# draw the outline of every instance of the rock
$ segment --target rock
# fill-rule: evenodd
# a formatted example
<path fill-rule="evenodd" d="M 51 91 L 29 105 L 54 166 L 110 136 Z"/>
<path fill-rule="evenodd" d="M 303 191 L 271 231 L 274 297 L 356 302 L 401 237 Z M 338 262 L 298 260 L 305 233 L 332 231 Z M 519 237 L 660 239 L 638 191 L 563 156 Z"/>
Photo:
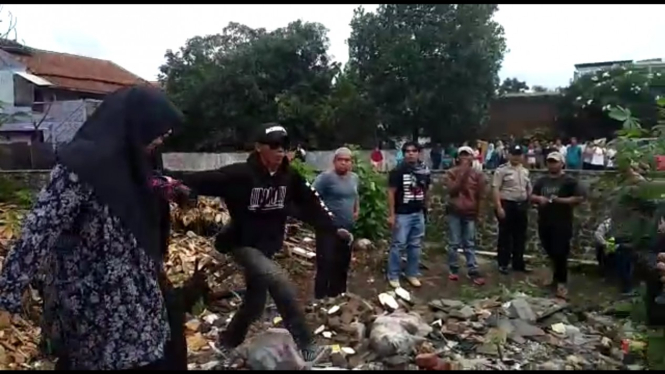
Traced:
<path fill-rule="evenodd" d="M 465 304 L 465 303 L 461 301 L 457 300 L 443 299 L 439 299 L 441 300 L 437 300 L 446 308 L 460 308 L 466 305 Z"/>
<path fill-rule="evenodd" d="M 476 353 L 484 355 L 493 356 L 499 356 L 499 347 L 497 344 L 493 343 L 485 343 L 476 348 Z"/>
<path fill-rule="evenodd" d="M 610 328 L 614 327 L 615 323 L 612 319 L 606 316 L 596 315 L 598 314 L 592 313 L 585 313 L 586 321 L 589 323 L 594 325 L 594 327 L 599 328 L 599 327 Z"/>
<path fill-rule="evenodd" d="M 346 359 L 342 353 L 340 352 L 335 352 L 337 353 L 332 353 L 330 356 L 330 362 L 331 362 L 333 366 L 341 368 L 348 368 L 348 363 Z"/>
<path fill-rule="evenodd" d="M 551 361 L 547 361 L 543 363 L 538 365 L 538 370 L 560 370 L 562 369 L 564 365 L 560 363 L 556 363 Z"/>
<path fill-rule="evenodd" d="M 200 370 L 212 370 L 216 367 L 220 365 L 220 362 L 215 360 L 204 363 L 200 366 Z"/>
<path fill-rule="evenodd" d="M 505 318 L 499 318 L 494 321 L 496 322 L 492 324 L 492 325 L 500 330 L 504 331 L 506 334 L 510 334 L 514 331 L 515 327 L 511 321 Z"/>
<path fill-rule="evenodd" d="M 586 361 L 585 359 L 575 355 L 570 355 L 566 357 L 566 363 L 572 365 L 576 367 L 579 366 L 583 365 Z"/>
<path fill-rule="evenodd" d="M 452 364 L 448 361 L 439 358 L 436 354 L 432 353 L 427 353 L 425 354 L 421 354 L 416 357 L 415 362 L 419 369 L 424 370 L 437 370 L 441 371 L 446 370 L 452 370 Z"/>
<path fill-rule="evenodd" d="M 527 301 L 523 298 L 518 298 L 511 301 L 508 310 L 509 314 L 511 318 L 518 318 L 532 323 L 536 322 L 537 318 L 531 307 Z"/>
<path fill-rule="evenodd" d="M 406 355 L 392 355 L 394 356 L 387 357 L 383 359 L 383 362 L 387 365 L 392 366 L 396 366 L 403 365 L 409 362 L 410 358 Z"/>
<path fill-rule="evenodd" d="M 475 316 L 475 312 L 473 308 L 469 306 L 464 306 L 460 309 L 451 311 L 449 315 L 451 317 L 458 318 L 463 320 L 467 320 L 470 319 Z"/>
<path fill-rule="evenodd" d="M 372 242 L 368 239 L 365 238 L 361 238 L 356 240 L 353 244 L 353 246 L 354 250 L 365 251 L 366 251 L 372 248 L 373 246 Z"/>
<path fill-rule="evenodd" d="M 424 369 L 430 369 L 436 366 L 439 360 L 439 357 L 434 353 L 424 353 L 416 356 L 415 361 L 416 364 L 419 368 Z"/>
<path fill-rule="evenodd" d="M 514 329 L 513 333 L 518 336 L 525 337 L 539 336 L 546 335 L 544 331 L 538 327 L 530 324 L 524 320 L 521 319 L 511 320 L 511 324 L 513 325 Z"/>

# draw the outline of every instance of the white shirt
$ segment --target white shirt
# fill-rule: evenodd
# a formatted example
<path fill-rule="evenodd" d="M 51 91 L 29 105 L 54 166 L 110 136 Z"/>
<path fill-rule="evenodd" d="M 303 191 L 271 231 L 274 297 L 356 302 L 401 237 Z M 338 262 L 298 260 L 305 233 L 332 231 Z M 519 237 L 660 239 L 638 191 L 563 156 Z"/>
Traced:
<path fill-rule="evenodd" d="M 605 165 L 605 150 L 598 146 L 593 147 L 593 151 L 590 163 L 593 165 Z"/>
<path fill-rule="evenodd" d="M 564 160 L 567 152 L 567 146 L 565 145 L 561 145 L 563 146 L 559 147 L 559 151 L 562 155 L 564 158 Z"/>
<path fill-rule="evenodd" d="M 614 167 L 614 158 L 617 152 L 615 149 L 609 148 L 606 153 L 607 161 L 607 167 Z"/>

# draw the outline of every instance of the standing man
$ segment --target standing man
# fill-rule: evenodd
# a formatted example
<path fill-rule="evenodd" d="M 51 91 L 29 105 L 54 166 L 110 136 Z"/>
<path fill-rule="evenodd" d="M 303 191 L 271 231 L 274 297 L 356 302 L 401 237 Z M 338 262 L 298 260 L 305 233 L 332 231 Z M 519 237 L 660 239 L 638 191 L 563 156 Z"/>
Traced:
<path fill-rule="evenodd" d="M 399 164 L 389 173 L 388 200 L 389 211 L 388 224 L 392 231 L 392 242 L 387 267 L 387 276 L 390 286 L 394 288 L 400 287 L 399 279 L 401 266 L 401 251 L 406 249 L 407 261 L 405 272 L 407 281 L 414 287 L 420 287 L 419 274 L 420 255 L 422 242 L 425 232 L 425 213 L 428 207 L 427 193 L 430 183 L 430 171 L 423 163 L 419 161 L 420 147 L 416 142 L 409 141 L 404 143 L 401 150 L 404 156 L 403 162 Z"/>
<path fill-rule="evenodd" d="M 582 163 L 582 149 L 578 143 L 576 137 L 571 137 L 570 142 L 565 155 L 566 161 L 566 165 L 568 169 L 581 169 Z"/>
<path fill-rule="evenodd" d="M 548 171 L 548 175 L 542 177 L 535 183 L 531 197 L 531 201 L 538 204 L 538 231 L 541 243 L 552 264 L 553 276 L 551 287 L 556 289 L 556 296 L 565 299 L 567 295 L 567 282 L 568 270 L 567 263 L 570 252 L 570 242 L 573 232 L 573 208 L 584 200 L 582 186 L 577 180 L 563 172 L 564 158 L 559 152 L 553 152 L 546 156 L 546 163 Z"/>
<path fill-rule="evenodd" d="M 449 272 L 449 279 L 455 281 L 459 280 L 458 248 L 462 248 L 466 258 L 467 272 L 468 277 L 477 285 L 483 285 L 485 282 L 479 271 L 475 251 L 475 221 L 478 215 L 480 203 L 485 186 L 485 181 L 482 172 L 474 169 L 472 165 L 474 158 L 474 150 L 468 146 L 461 146 L 458 151 L 458 166 L 451 169 L 446 173 L 446 180 L 449 196 L 449 201 L 446 210 L 450 232 L 450 238 L 448 252 Z"/>
<path fill-rule="evenodd" d="M 499 167 L 494 174 L 492 184 L 493 196 L 499 228 L 498 241 L 497 246 L 499 271 L 503 274 L 508 274 L 508 266 L 512 261 L 512 270 L 522 272 L 528 272 L 523 258 L 525 249 L 526 235 L 528 220 L 529 198 L 532 189 L 528 170 L 522 165 L 523 159 L 523 147 L 514 144 L 509 151 L 510 156 L 509 162 Z"/>
<path fill-rule="evenodd" d="M 339 235 L 347 240 L 351 239 L 350 233 L 343 229 L 335 229 L 331 214 L 311 185 L 291 166 L 286 156 L 286 151 L 289 147 L 289 138 L 286 129 L 277 123 L 267 123 L 260 126 L 256 138 L 255 148 L 246 161 L 227 165 L 217 170 L 197 172 L 181 176 L 183 183 L 199 195 L 218 197 L 225 200 L 231 219 L 216 237 L 214 245 L 217 251 L 233 254 L 236 259 L 244 260 L 247 252 L 243 252 L 244 247 L 253 247 L 269 259 L 282 249 L 287 218 L 289 208 L 293 208 L 299 219 L 312 225 L 318 231 Z M 301 352 L 305 361 L 312 361 L 326 352 L 325 348 L 317 346 L 306 323 L 304 312 L 295 302 L 295 289 L 271 287 L 264 277 L 251 269 L 245 268 L 246 291 L 240 309 L 236 312 L 220 338 L 220 349 L 224 355 L 224 367 L 232 362 L 239 352 L 235 349 L 243 343 L 251 325 L 263 315 L 269 291 L 279 311 Z M 256 260 L 265 262 L 264 258 Z"/>
<path fill-rule="evenodd" d="M 352 172 L 352 152 L 349 148 L 343 147 L 335 150 L 333 162 L 333 170 L 326 171 L 318 175 L 313 185 L 322 200 L 333 215 L 333 221 L 336 227 L 351 231 L 359 213 L 358 184 L 358 176 Z M 344 238 L 324 232 L 316 232 L 317 245 L 315 291 L 315 299 L 321 299 L 328 297 L 336 297 L 346 291 L 348 271 L 351 258 L 351 246 L 352 238 Z"/>

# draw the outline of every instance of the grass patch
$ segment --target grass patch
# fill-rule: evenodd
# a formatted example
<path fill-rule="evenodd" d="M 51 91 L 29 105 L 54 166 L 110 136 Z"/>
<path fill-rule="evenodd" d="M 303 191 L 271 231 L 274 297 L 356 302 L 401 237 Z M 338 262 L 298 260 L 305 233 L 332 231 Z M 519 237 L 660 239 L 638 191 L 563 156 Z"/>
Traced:
<path fill-rule="evenodd" d="M 649 370 L 665 370 L 665 330 L 650 330 L 647 336 L 646 359 Z"/>
<path fill-rule="evenodd" d="M 22 208 L 28 208 L 32 206 L 34 199 L 34 193 L 29 190 L 25 189 L 19 184 L 12 180 L 4 178 L 0 178 L 0 203 L 3 203 L 17 205 Z"/>

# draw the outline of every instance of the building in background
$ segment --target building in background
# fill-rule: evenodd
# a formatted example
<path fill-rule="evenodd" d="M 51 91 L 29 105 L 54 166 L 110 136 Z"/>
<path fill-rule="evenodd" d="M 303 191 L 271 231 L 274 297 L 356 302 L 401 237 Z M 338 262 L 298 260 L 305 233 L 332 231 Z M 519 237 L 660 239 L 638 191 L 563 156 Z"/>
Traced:
<path fill-rule="evenodd" d="M 630 60 L 624 60 L 600 62 L 576 64 L 575 66 L 574 79 L 578 79 L 580 76 L 596 72 L 602 70 L 607 70 L 619 67 L 623 67 L 634 70 L 645 70 L 649 73 L 665 72 L 665 64 L 661 58 L 654 58 L 636 61 Z"/>
<path fill-rule="evenodd" d="M 58 145 L 69 141 L 84 122 L 94 111 L 106 95 L 124 87 L 140 84 L 152 84 L 108 60 L 31 48 L 12 41 L 0 40 L 0 159 L 0 169 L 23 169 L 48 167 L 53 159 L 53 152 Z"/>
<path fill-rule="evenodd" d="M 45 141 L 54 144 L 68 141 L 106 95 L 120 88 L 140 84 L 152 84 L 108 60 L 31 48 L 12 41 L 0 41 L 0 100 L 3 114 L 16 114 L 12 119 L 0 125 L 0 143 L 24 142 L 28 139 Z"/>

